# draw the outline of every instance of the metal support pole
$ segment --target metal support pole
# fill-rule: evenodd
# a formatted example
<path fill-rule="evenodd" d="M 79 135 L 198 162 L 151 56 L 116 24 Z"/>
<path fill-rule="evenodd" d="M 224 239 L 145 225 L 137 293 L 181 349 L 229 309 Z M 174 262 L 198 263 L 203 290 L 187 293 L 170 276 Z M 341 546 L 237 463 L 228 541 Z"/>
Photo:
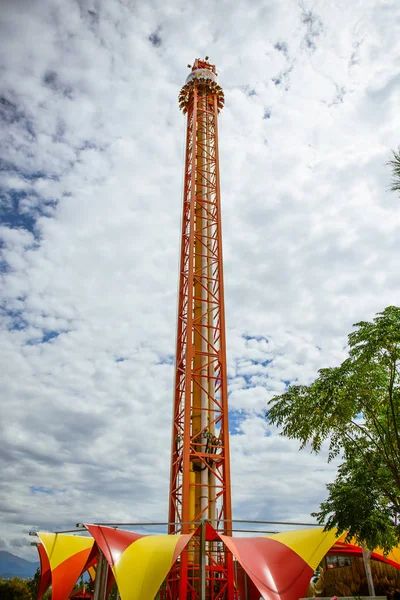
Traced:
<path fill-rule="evenodd" d="M 200 586 L 199 590 L 200 594 L 200 600 L 206 600 L 206 555 L 205 551 L 206 537 L 206 526 L 207 522 L 206 520 L 202 520 L 200 528 L 200 538 L 199 569 Z"/>
<path fill-rule="evenodd" d="M 362 548 L 362 552 L 364 564 L 369 593 L 370 596 L 375 596 L 375 592 L 372 574 L 370 560 L 371 555 L 371 551 L 366 548 L 363 543 Z"/>
<path fill-rule="evenodd" d="M 100 554 L 97 566 L 96 573 L 94 591 L 94 596 L 93 600 L 106 600 L 106 593 L 108 573 L 108 564 L 102 552 Z"/>

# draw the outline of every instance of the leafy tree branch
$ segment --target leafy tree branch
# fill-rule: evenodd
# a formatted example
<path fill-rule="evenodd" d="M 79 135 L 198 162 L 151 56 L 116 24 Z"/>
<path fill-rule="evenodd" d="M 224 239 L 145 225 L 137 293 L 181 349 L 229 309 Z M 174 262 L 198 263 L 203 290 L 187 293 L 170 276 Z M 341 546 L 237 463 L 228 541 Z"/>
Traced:
<path fill-rule="evenodd" d="M 372 549 L 379 545 L 387 551 L 398 543 L 398 533 L 392 516 L 400 511 L 400 405 L 400 382 L 398 366 L 400 355 L 400 307 L 390 306 L 375 316 L 372 322 L 362 321 L 355 324 L 355 329 L 348 337 L 349 357 L 338 367 L 321 369 L 315 381 L 308 386 L 289 386 L 286 392 L 273 398 L 270 402 L 266 417 L 272 423 L 282 428 L 282 435 L 300 441 L 300 448 L 310 445 L 312 452 L 319 453 L 324 443 L 329 445 L 329 460 L 339 456 L 343 459 L 335 481 L 327 486 L 329 495 L 327 500 L 321 504 L 320 512 L 313 514 L 330 529 L 337 526 L 339 533 L 346 531 L 361 543 Z"/>

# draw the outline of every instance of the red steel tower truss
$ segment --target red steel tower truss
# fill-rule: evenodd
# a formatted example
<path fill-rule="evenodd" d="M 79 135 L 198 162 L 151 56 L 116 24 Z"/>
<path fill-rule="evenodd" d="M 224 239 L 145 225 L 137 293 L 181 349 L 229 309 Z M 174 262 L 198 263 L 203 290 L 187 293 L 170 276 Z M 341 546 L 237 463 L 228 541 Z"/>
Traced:
<path fill-rule="evenodd" d="M 190 533 L 196 530 L 200 521 L 207 521 L 221 533 L 230 534 L 232 517 L 231 509 L 229 437 L 222 245 L 218 143 L 218 114 L 225 103 L 222 88 L 218 85 L 215 66 L 197 58 L 179 96 L 179 104 L 187 120 L 178 312 L 171 465 L 170 480 L 169 533 Z M 173 599 L 200 598 L 199 575 L 201 567 L 206 570 L 207 592 L 205 597 L 217 600 L 233 598 L 232 558 L 217 541 L 206 540 L 205 545 L 206 566 L 200 564 L 199 540 L 195 536 L 192 544 L 176 564 L 169 578 L 169 597 Z"/>

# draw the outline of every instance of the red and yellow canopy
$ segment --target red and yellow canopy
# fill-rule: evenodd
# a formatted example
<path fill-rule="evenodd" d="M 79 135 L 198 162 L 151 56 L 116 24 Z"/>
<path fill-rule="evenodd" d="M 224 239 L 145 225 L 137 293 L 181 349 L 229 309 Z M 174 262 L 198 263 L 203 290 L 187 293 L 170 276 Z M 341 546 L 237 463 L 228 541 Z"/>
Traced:
<path fill-rule="evenodd" d="M 42 543 L 37 545 L 40 561 L 40 571 L 41 575 L 39 585 L 39 587 L 36 600 L 42 600 L 45 593 L 51 584 L 51 569 L 49 561 L 47 555 L 46 551 Z"/>
<path fill-rule="evenodd" d="M 191 535 L 170 536 L 166 535 L 143 535 L 127 531 L 102 526 L 86 525 L 88 530 L 103 553 L 113 572 L 119 591 L 122 600 L 153 600 L 166 576 L 179 555 L 190 540 Z"/>
<path fill-rule="evenodd" d="M 52 600 L 67 600 L 81 574 L 86 570 L 88 561 L 93 549 L 95 539 L 88 537 L 38 532 L 41 543 L 39 546 L 39 553 L 45 552 L 48 561 L 44 560 L 44 564 L 48 565 L 51 572 Z M 44 574 L 42 570 L 40 589 L 44 586 L 43 580 Z"/>
<path fill-rule="evenodd" d="M 108 590 L 115 579 L 122 600 L 153 600 L 161 585 L 177 558 L 190 540 L 191 535 L 145 535 L 103 526 L 85 525 L 91 537 L 60 534 L 38 533 L 41 543 L 38 547 L 41 561 L 42 574 L 38 598 L 40 600 L 51 581 L 52 585 L 52 600 L 67 600 L 81 574 L 86 570 L 95 578 L 94 566 L 101 550 L 109 566 Z M 207 524 L 207 539 L 220 539 L 238 561 L 237 584 L 240 590 L 246 584 L 249 600 L 258 600 L 260 596 L 265 600 L 295 600 L 304 596 L 313 573 L 324 556 L 329 552 L 361 554 L 361 548 L 355 544 L 344 543 L 345 535 L 336 540 L 336 530 L 325 532 L 320 528 L 292 531 L 269 536 L 241 538 L 219 535 L 211 526 Z M 396 548 L 386 558 L 379 549 L 372 554 L 372 558 L 386 562 L 400 569 L 400 548 Z M 245 572 L 249 578 L 245 582 Z"/>
<path fill-rule="evenodd" d="M 362 554 L 362 548 L 352 539 L 349 544 L 345 542 L 346 534 L 344 534 L 335 541 L 334 545 L 330 548 L 329 553 L 334 554 L 342 554 L 358 556 Z M 391 565 L 400 570 L 400 546 L 393 548 L 385 557 L 384 552 L 380 547 L 376 549 L 371 553 L 371 558 Z"/>
<path fill-rule="evenodd" d="M 293 531 L 264 537 L 234 538 L 223 535 L 219 536 L 238 561 L 250 578 L 264 600 L 296 600 L 300 597 L 304 597 L 311 578 L 316 568 L 335 540 L 335 531 L 325 532 L 319 529 Z"/>

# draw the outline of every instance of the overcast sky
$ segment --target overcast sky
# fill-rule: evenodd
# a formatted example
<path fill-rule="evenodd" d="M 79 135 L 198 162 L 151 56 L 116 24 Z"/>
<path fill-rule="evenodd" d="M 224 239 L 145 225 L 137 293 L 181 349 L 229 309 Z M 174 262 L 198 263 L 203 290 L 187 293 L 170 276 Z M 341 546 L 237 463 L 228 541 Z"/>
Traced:
<path fill-rule="evenodd" d="M 219 71 L 219 81 L 225 90 L 226 106 L 220 117 L 220 147 L 231 424 L 232 489 L 234 518 L 305 521 L 325 497 L 325 484 L 334 478 L 335 468 L 281 437 L 262 417 L 269 399 L 291 382 L 310 383 L 320 367 L 337 365 L 346 355 L 346 337 L 357 320 L 370 319 L 387 305 L 400 303 L 400 197 L 388 192 L 391 174 L 387 162 L 400 143 L 400 3 L 396 0 L 135 1 L 131 0 L 0 0 L 1 219 L 1 420 L 0 548 L 34 559 L 26 532 L 35 527 L 52 530 L 73 525 L 78 521 L 146 521 L 167 519 L 172 398 L 185 119 L 178 110 L 177 96 L 194 58 L 208 55 Z"/>

